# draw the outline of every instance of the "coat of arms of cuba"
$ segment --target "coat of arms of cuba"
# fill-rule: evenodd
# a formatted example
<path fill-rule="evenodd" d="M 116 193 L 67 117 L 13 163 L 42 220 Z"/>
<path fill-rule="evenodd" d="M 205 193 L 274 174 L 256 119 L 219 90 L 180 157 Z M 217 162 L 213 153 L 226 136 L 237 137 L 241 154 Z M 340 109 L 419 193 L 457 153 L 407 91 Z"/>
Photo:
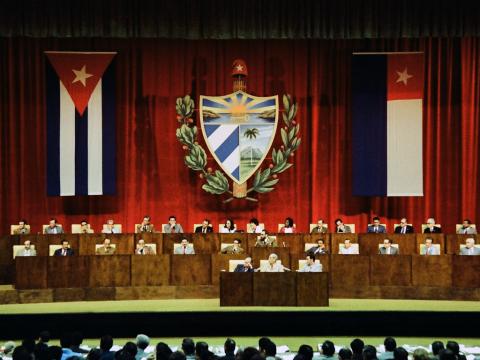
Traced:
<path fill-rule="evenodd" d="M 246 199 L 252 201 L 258 201 L 253 193 L 267 193 L 273 191 L 279 180 L 278 175 L 291 167 L 294 154 L 302 140 L 298 137 L 300 125 L 295 121 L 297 106 L 289 95 L 283 95 L 283 110 L 280 110 L 278 95 L 266 97 L 258 97 L 246 93 L 247 66 L 243 60 L 238 59 L 233 62 L 232 72 L 233 80 L 233 93 L 221 96 L 200 96 L 197 110 L 194 101 L 189 95 L 176 99 L 176 112 L 179 125 L 175 135 L 185 151 L 184 161 L 186 166 L 194 171 L 199 172 L 199 176 L 204 182 L 202 187 L 206 192 L 217 195 L 227 195 L 225 202 L 229 202 L 235 199 Z M 198 140 L 200 128 L 206 147 L 220 169 L 214 170 L 210 167 L 206 151 Z M 279 127 L 282 145 L 271 150 L 270 161 L 263 165 L 271 149 Z M 282 115 L 283 126 L 279 126 L 279 113 Z"/>

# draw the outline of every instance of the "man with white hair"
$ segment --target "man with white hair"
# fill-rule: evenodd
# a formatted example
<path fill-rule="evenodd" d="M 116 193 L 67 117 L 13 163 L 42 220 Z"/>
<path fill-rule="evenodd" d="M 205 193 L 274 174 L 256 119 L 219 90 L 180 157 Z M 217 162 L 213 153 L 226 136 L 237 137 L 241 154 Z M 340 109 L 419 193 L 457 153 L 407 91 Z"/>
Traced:
<path fill-rule="evenodd" d="M 148 355 L 145 351 L 145 349 L 149 346 L 150 340 L 148 336 L 144 334 L 140 334 L 136 336 L 137 353 L 135 356 L 135 360 L 141 360 L 141 359 L 146 357 Z"/>
<path fill-rule="evenodd" d="M 278 258 L 277 254 L 273 253 L 271 253 L 266 264 L 259 269 L 260 272 L 284 272 L 284 268 L 282 264 L 281 263 L 277 263 Z"/>
<path fill-rule="evenodd" d="M 480 249 L 475 247 L 475 239 L 473 238 L 467 238 L 465 241 L 465 247 L 463 247 L 460 251 L 460 255 L 480 255 Z"/>
<path fill-rule="evenodd" d="M 427 220 L 427 226 L 424 230 L 424 233 L 442 233 L 442 231 L 440 227 L 435 225 L 435 221 L 434 218 L 430 218 L 428 219 Z"/>

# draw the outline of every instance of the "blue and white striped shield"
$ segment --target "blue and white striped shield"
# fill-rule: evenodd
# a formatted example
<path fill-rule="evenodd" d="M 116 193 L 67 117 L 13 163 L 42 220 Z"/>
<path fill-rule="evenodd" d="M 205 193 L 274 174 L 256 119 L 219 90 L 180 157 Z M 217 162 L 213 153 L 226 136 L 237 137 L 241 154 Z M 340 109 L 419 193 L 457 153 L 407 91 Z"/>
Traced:
<path fill-rule="evenodd" d="M 254 174 L 265 158 L 273 142 L 278 122 L 278 96 L 264 97 L 258 97 L 250 95 L 242 91 L 238 91 L 229 95 L 219 96 L 200 96 L 200 119 L 202 131 L 205 141 L 211 153 L 221 168 L 234 182 L 241 184 L 245 182 Z"/>

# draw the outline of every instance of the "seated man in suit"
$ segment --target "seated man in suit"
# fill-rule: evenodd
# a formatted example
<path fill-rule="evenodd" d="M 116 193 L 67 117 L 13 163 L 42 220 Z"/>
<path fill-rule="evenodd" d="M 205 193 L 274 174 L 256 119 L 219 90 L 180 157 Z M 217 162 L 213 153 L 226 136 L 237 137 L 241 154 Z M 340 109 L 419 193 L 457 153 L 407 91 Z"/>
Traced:
<path fill-rule="evenodd" d="M 137 225 L 136 232 L 139 233 L 151 233 L 155 232 L 154 227 L 154 226 L 151 222 L 151 218 L 149 215 L 145 215 L 141 224 Z"/>
<path fill-rule="evenodd" d="M 349 226 L 344 224 L 341 218 L 335 220 L 336 229 L 336 233 L 350 233 L 352 232 L 350 227 Z"/>
<path fill-rule="evenodd" d="M 182 226 L 176 222 L 176 217 L 172 215 L 169 218 L 169 223 L 165 225 L 164 226 L 163 232 L 166 233 L 182 233 L 184 232 Z"/>
<path fill-rule="evenodd" d="M 36 256 L 36 250 L 31 246 L 31 242 L 30 240 L 26 240 L 25 242 L 24 240 L 24 248 L 21 249 L 17 251 L 16 256 Z"/>
<path fill-rule="evenodd" d="M 242 254 L 245 252 L 243 248 L 241 246 L 241 240 L 239 239 L 234 239 L 233 242 L 233 244 L 226 247 L 221 251 L 221 253 L 226 254 Z"/>
<path fill-rule="evenodd" d="M 201 226 L 197 226 L 195 229 L 195 233 L 211 233 L 213 232 L 213 228 L 208 219 L 204 219 Z"/>
<path fill-rule="evenodd" d="M 97 248 L 96 250 L 96 254 L 99 255 L 112 255 L 115 253 L 115 249 L 111 244 L 111 240 L 107 238 L 105 238 L 102 246 Z"/>
<path fill-rule="evenodd" d="M 420 255 L 439 255 L 437 248 L 433 246 L 433 239 L 428 237 L 424 239 L 424 247 L 422 250 Z"/>
<path fill-rule="evenodd" d="M 386 233 L 386 229 L 385 226 L 380 224 L 380 219 L 379 217 L 375 217 L 371 220 L 373 220 L 373 223 L 367 227 L 367 233 Z"/>
<path fill-rule="evenodd" d="M 317 226 L 315 227 L 311 230 L 311 234 L 319 234 L 317 233 L 324 234 L 328 232 L 328 231 L 327 227 L 324 224 L 323 220 L 321 219 L 317 221 Z"/>
<path fill-rule="evenodd" d="M 64 232 L 63 228 L 57 225 L 57 222 L 55 218 L 51 218 L 49 222 L 49 226 L 46 227 L 44 231 L 45 234 L 60 234 L 64 233 Z"/>
<path fill-rule="evenodd" d="M 181 246 L 175 248 L 174 254 L 195 254 L 195 252 L 193 246 L 189 246 L 189 243 L 187 239 L 185 238 L 181 240 Z"/>
<path fill-rule="evenodd" d="M 27 224 L 26 220 L 22 219 L 21 221 L 20 219 L 18 226 L 14 231 L 14 235 L 18 235 L 29 234 L 31 229 L 26 226 Z"/>
<path fill-rule="evenodd" d="M 317 242 L 317 246 L 311 247 L 313 248 L 308 249 L 307 253 L 315 256 L 316 255 L 321 255 L 328 254 L 328 250 L 327 250 L 323 239 L 318 239 Z"/>
<path fill-rule="evenodd" d="M 298 271 L 301 272 L 322 272 L 322 266 L 320 263 L 316 263 L 315 260 L 315 256 L 310 254 L 306 256 L 306 264 Z"/>
<path fill-rule="evenodd" d="M 394 232 L 398 234 L 402 234 L 413 233 L 414 231 L 413 226 L 409 225 L 406 218 L 402 218 L 400 221 L 400 225 L 395 227 Z"/>
<path fill-rule="evenodd" d="M 384 255 L 398 255 L 398 250 L 397 248 L 392 246 L 392 244 L 391 240 L 387 238 L 388 239 L 384 239 L 383 247 L 382 245 L 379 249 L 379 254 Z"/>
<path fill-rule="evenodd" d="M 253 272 L 254 270 L 252 265 L 252 261 L 251 257 L 247 257 L 244 261 L 244 264 L 238 264 L 234 270 L 234 272 Z"/>
<path fill-rule="evenodd" d="M 70 248 L 70 245 L 68 240 L 64 239 L 61 242 L 61 249 L 59 249 L 55 250 L 54 255 L 55 256 L 73 256 L 74 254 L 74 250 Z"/>
<path fill-rule="evenodd" d="M 93 229 L 91 229 L 87 221 L 85 219 L 81 221 L 80 226 L 80 233 L 84 234 L 93 233 L 94 233 Z"/>
<path fill-rule="evenodd" d="M 106 233 L 111 234 L 119 233 L 119 231 L 115 228 L 115 224 L 113 219 L 108 219 L 106 225 L 102 231 L 102 233 Z"/>
<path fill-rule="evenodd" d="M 255 247 L 275 247 L 277 246 L 277 242 L 275 237 L 272 237 L 268 235 L 265 229 L 263 229 L 261 233 L 257 238 L 255 245 Z"/>
<path fill-rule="evenodd" d="M 424 233 L 442 233 L 441 227 L 435 226 L 435 222 L 434 218 L 430 218 L 428 219 L 427 220 L 427 226 L 424 230 Z"/>
<path fill-rule="evenodd" d="M 137 246 L 135 250 L 135 254 L 140 255 L 153 255 L 155 254 L 155 250 L 150 246 L 145 244 L 145 243 L 144 239 L 139 239 L 137 243 Z"/>
<path fill-rule="evenodd" d="M 258 269 L 257 270 L 257 271 L 264 272 L 284 272 L 284 266 L 281 264 L 277 263 L 278 257 L 275 253 L 273 253 L 269 255 L 268 262 L 262 267 Z"/>
<path fill-rule="evenodd" d="M 358 254 L 358 252 L 357 248 L 353 247 L 351 242 L 349 239 L 345 239 L 344 242 L 344 247 L 342 248 L 340 248 L 340 250 L 339 254 L 345 255 L 352 254 Z"/>
<path fill-rule="evenodd" d="M 477 234 L 477 232 L 476 230 L 472 225 L 471 221 L 468 219 L 464 219 L 463 222 L 462 227 L 456 232 L 459 234 Z"/>
<path fill-rule="evenodd" d="M 465 247 L 460 250 L 460 255 L 480 255 L 480 249 L 475 247 L 475 239 L 473 238 L 467 238 L 465 241 Z"/>

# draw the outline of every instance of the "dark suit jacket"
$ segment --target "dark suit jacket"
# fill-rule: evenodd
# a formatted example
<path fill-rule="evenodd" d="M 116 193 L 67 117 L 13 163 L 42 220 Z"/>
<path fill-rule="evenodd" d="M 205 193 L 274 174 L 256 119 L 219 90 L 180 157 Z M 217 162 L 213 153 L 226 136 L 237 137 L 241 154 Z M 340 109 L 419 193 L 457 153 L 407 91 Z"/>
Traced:
<path fill-rule="evenodd" d="M 321 249 L 320 253 L 319 251 L 318 253 L 319 247 L 317 246 L 311 247 L 313 248 L 308 249 L 307 254 L 317 255 L 321 255 L 328 254 L 328 250 L 325 248 Z"/>
<path fill-rule="evenodd" d="M 413 226 L 409 225 L 407 225 L 406 228 L 406 233 L 413 233 L 414 231 Z M 396 226 L 394 232 L 398 234 L 399 233 L 401 233 L 402 228 L 401 226 L 397 226 L 397 228 Z"/>
<path fill-rule="evenodd" d="M 425 228 L 424 233 L 442 233 L 442 231 L 440 227 L 434 226 L 432 232 L 429 227 Z"/>
<path fill-rule="evenodd" d="M 195 233 L 202 233 L 202 226 L 197 226 L 195 229 Z M 213 232 L 213 228 L 210 224 L 207 228 L 207 233 L 211 233 Z"/>
<path fill-rule="evenodd" d="M 66 251 L 66 256 L 73 256 L 74 254 L 74 250 L 69 248 Z M 62 256 L 62 249 L 57 249 L 56 251 L 55 249 L 54 256 Z"/>
<path fill-rule="evenodd" d="M 234 271 L 234 272 L 254 272 L 253 266 L 252 268 L 248 268 L 247 271 L 246 270 L 243 264 L 238 264 L 240 265 L 237 265 Z"/>
<path fill-rule="evenodd" d="M 377 233 L 386 233 L 386 229 L 385 226 L 381 225 L 379 225 L 378 228 Z M 375 233 L 375 226 L 371 225 L 367 227 L 367 233 Z"/>

